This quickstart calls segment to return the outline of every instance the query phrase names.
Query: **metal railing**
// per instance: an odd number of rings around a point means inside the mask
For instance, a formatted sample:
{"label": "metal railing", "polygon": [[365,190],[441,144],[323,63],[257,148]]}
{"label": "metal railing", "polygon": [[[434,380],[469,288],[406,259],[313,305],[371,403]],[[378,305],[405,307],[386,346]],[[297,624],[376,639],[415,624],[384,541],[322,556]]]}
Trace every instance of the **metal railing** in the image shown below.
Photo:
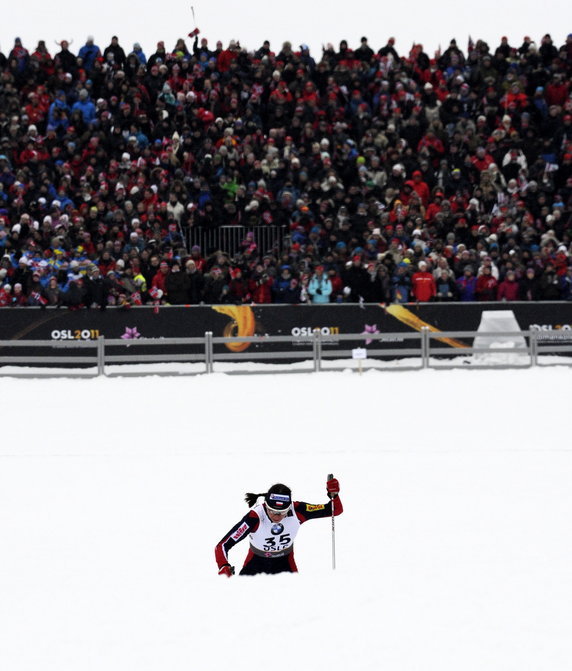
{"label": "metal railing", "polygon": [[232,256],[254,244],[259,253],[271,253],[280,254],[284,247],[285,237],[287,233],[287,227],[274,225],[249,227],[238,225],[222,226],[212,229],[200,227],[189,227],[188,232],[188,250],[196,245],[200,246],[202,251],[207,253],[216,250],[220,250]]}
{"label": "metal railing", "polygon": [[[378,369],[387,370],[473,368],[521,368],[552,365],[572,365],[572,336],[569,332],[551,333],[549,341],[539,330],[507,332],[460,331],[434,332],[425,327],[420,332],[364,333],[325,335],[318,329],[313,334],[293,336],[218,337],[207,331],[203,337],[185,338],[145,338],[130,340],[100,338],[89,341],[0,340],[0,374],[21,377],[71,377],[163,375],[189,375],[218,372],[220,364],[247,364],[266,363],[283,364],[285,368],[277,370],[275,366],[264,371],[247,366],[223,371],[229,373],[319,372],[323,370],[347,369],[356,350],[368,343],[367,358],[359,361],[359,370]],[[177,370],[149,370],[145,364],[196,364],[193,368],[183,367]],[[476,347],[463,343],[477,337],[491,338],[493,347]],[[245,351],[230,351],[226,346],[236,347],[243,343],[257,346]],[[29,356],[12,353],[36,347],[42,353]],[[442,344],[454,338],[455,346]],[[136,364],[135,369],[124,369],[127,364]],[[273,345],[270,351],[264,345]]]}

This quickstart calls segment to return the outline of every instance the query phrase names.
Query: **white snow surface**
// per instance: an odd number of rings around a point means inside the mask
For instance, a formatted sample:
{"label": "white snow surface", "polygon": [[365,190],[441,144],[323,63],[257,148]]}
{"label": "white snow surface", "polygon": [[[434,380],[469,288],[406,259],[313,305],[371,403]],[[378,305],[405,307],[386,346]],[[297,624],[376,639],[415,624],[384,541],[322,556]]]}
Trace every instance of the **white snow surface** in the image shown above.
{"label": "white snow surface", "polygon": [[[231,376],[219,373],[210,376],[39,380],[0,378],[4,430],[0,450],[0,668],[9,671],[173,671],[269,668],[277,670],[492,671],[569,671],[572,654],[572,486],[572,451],[568,434],[570,369],[556,367],[521,370],[471,370]],[[300,574],[226,578],[217,576],[213,546],[246,511],[245,491],[262,491],[278,480],[291,486],[296,500],[325,503],[325,479],[330,471],[339,478],[345,511],[335,522],[337,570],[332,570],[331,520],[310,521],[301,528],[295,547]],[[246,552],[246,541],[232,549],[230,559],[239,570]]]}

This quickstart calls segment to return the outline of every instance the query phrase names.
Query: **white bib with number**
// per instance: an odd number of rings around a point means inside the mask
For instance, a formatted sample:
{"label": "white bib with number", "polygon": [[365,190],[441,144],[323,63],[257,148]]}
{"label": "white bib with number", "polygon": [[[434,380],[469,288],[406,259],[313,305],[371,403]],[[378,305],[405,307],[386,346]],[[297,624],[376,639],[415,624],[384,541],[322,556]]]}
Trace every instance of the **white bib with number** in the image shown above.
{"label": "white bib with number", "polygon": [[258,504],[253,509],[260,519],[260,523],[256,531],[250,534],[250,542],[252,546],[262,552],[268,553],[283,552],[292,546],[296,535],[300,526],[300,522],[294,512],[292,507],[287,516],[282,518],[280,522],[272,522],[269,517],[263,504]]}

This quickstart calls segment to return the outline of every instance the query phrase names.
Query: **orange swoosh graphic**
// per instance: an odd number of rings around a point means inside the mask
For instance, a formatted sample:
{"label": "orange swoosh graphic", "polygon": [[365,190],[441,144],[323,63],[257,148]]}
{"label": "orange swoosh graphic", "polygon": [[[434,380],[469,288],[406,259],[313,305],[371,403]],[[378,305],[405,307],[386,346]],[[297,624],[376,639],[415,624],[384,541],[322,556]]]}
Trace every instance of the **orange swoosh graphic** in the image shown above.
{"label": "orange swoosh graphic", "polygon": [[[424,321],[417,316],[407,308],[400,304],[392,304],[386,307],[386,312],[390,314],[397,319],[408,326],[417,331],[420,331],[423,327],[427,327],[432,332],[439,334],[440,330]],[[468,348],[469,346],[456,339],[444,337],[436,339],[455,348]]]}
{"label": "orange swoosh graphic", "polygon": [[[212,306],[214,310],[231,318],[232,321],[225,326],[223,333],[224,337],[239,336],[237,337],[253,336],[255,332],[255,318],[252,309],[248,306],[233,306],[222,305],[218,306]],[[245,342],[230,342],[225,345],[230,351],[237,352],[244,351],[249,348],[251,343]]]}

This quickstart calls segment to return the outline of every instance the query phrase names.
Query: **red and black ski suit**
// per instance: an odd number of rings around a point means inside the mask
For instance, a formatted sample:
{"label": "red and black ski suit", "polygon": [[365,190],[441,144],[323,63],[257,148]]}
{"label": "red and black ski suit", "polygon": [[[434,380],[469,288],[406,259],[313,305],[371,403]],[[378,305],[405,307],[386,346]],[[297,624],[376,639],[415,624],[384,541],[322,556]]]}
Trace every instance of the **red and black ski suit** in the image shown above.
{"label": "red and black ski suit", "polygon": [[229,564],[228,555],[231,548],[248,536],[250,541],[250,547],[239,575],[254,575],[260,573],[273,574],[283,572],[297,572],[293,549],[294,539],[300,525],[309,520],[332,517],[332,503],[335,516],[343,513],[343,507],[338,494],[330,503],[318,505],[295,501],[288,513],[280,522],[272,522],[267,514],[265,504],[255,505],[222,539],[215,548],[215,557],[219,569]]}

